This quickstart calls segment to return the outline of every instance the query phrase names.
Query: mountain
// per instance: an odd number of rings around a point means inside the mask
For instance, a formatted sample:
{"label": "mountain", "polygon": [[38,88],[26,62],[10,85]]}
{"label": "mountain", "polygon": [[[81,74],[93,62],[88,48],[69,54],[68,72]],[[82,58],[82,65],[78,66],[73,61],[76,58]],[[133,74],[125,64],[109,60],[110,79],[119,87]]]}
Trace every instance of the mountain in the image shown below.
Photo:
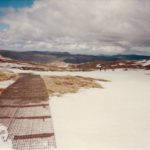
{"label": "mountain", "polygon": [[96,55],[98,56],[92,55],[87,55],[75,54],[71,54],[67,52],[57,52],[39,51],[28,51],[22,52],[14,51],[4,50],[0,50],[0,54],[2,57],[6,57],[11,59],[20,61],[29,62],[47,63],[50,63],[56,61],[61,61],[63,62],[77,64],[90,62],[97,61],[110,61],[127,60],[137,60],[150,59],[150,56],[138,55],[114,55],[110,56],[106,55]]}

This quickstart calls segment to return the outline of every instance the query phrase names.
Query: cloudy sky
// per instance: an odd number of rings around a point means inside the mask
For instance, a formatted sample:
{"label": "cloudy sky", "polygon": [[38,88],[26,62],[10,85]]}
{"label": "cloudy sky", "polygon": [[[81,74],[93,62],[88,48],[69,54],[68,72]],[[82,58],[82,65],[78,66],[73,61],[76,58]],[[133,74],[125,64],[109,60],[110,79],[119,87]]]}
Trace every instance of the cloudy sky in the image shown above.
{"label": "cloudy sky", "polygon": [[21,51],[28,50],[37,50],[60,51],[67,51],[73,53],[96,54],[116,54],[120,53],[131,54],[143,54],[150,55],[150,0],[4,0],[0,0],[0,49],[15,50]]}

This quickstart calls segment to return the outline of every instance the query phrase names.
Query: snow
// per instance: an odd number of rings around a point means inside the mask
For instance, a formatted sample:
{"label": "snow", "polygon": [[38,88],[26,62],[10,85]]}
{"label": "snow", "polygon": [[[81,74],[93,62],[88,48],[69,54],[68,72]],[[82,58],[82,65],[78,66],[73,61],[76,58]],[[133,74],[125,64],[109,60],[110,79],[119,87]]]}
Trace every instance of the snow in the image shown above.
{"label": "snow", "polygon": [[135,62],[138,64],[142,64],[140,65],[145,66],[150,65],[150,60],[144,60],[146,59],[139,61]]}
{"label": "snow", "polygon": [[5,89],[6,88],[15,82],[14,80],[6,80],[4,81],[0,81],[0,88]]}
{"label": "snow", "polygon": [[112,71],[100,72],[96,71],[92,72],[65,72],[59,73],[59,75],[69,74],[72,75],[77,75],[88,76],[98,78],[102,78],[111,80],[113,82],[101,83],[104,87],[104,89],[96,89],[82,90],[75,94],[67,94],[61,97],[54,97],[50,98],[50,103],[52,111],[57,146],[58,150],[64,149],[73,150],[71,149],[102,150],[146,150],[150,149],[150,141],[149,143],[150,135],[150,102],[149,100],[150,94],[149,90],[150,76],[148,75],[149,71],[124,71],[118,70],[116,71]]}
{"label": "snow", "polygon": [[[13,68],[9,69],[6,70],[9,71],[16,73],[28,73],[40,75],[44,76],[55,75],[59,76],[70,75],[75,75],[73,76],[77,75],[89,77],[100,77],[99,74],[100,72],[102,76],[102,74],[103,74],[107,76],[110,72],[112,74],[114,73],[116,74],[118,72],[122,72],[123,74],[124,70],[122,69],[116,69],[116,71],[109,70],[105,71],[102,70],[101,73],[99,70],[93,71],[88,71],[90,72],[84,71],[85,72],[81,71],[42,71],[28,70],[24,70]],[[149,71],[145,70],[141,70],[143,71],[136,69],[132,70],[130,70],[130,73],[132,73],[136,74],[137,72],[140,73],[145,73],[143,72],[147,73]],[[107,72],[106,73],[106,74],[103,73]]]}
{"label": "snow", "polygon": [[0,149],[3,150],[7,150],[5,149],[10,150],[12,150],[12,143],[10,139],[8,139],[8,134],[7,127],[3,126],[5,125],[0,124]]}
{"label": "snow", "polygon": [[97,64],[96,66],[97,68],[101,68],[102,67],[101,64]]}
{"label": "snow", "polygon": [[150,65],[150,60],[147,60],[144,64],[143,62],[143,66],[145,66]]}
{"label": "snow", "polygon": [[111,82],[100,82],[105,89],[90,89],[86,90],[82,89],[76,94],[65,94],[64,96],[60,97],[55,96],[50,98],[50,102],[52,114],[57,146],[58,150],[125,150],[150,150],[150,141],[149,143],[150,135],[150,103],[149,99],[150,95],[150,89],[149,85],[150,81],[150,71],[146,70],[134,70],[124,71],[119,69],[115,71],[108,71],[76,72],[62,72],[40,71],[25,71],[17,69],[10,69],[17,73],[31,73],[43,75],[55,75],[60,76],[67,75],[91,77],[104,79],[111,80]]}
{"label": "snow", "polygon": [[8,69],[14,68],[18,68],[27,67],[31,67],[33,66],[25,63],[16,64],[18,63],[16,63],[2,62],[0,64],[0,68],[8,68],[6,69],[10,68]]}

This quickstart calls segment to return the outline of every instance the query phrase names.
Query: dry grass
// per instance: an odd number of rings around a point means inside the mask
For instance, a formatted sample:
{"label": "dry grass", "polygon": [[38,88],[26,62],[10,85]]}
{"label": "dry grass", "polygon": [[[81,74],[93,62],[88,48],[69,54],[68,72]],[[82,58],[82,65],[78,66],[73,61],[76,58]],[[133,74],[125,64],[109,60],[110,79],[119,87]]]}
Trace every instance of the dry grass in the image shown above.
{"label": "dry grass", "polygon": [[18,75],[11,72],[8,72],[4,71],[6,72],[0,71],[0,81],[3,81],[12,79],[16,80],[18,77]]}
{"label": "dry grass", "polygon": [[[3,72],[5,71],[0,71],[0,81],[4,81],[12,79],[15,80],[17,80],[18,76],[18,75],[11,72],[6,72],[8,71]],[[0,94],[5,90],[2,88],[0,88]]]}
{"label": "dry grass", "polygon": [[44,80],[47,88],[48,90],[49,95],[54,96],[54,95],[61,96],[62,94],[69,93],[73,93],[77,92],[80,88],[104,88],[96,81],[101,81],[106,82],[107,80],[96,79],[84,77],[78,76],[47,76],[43,77]]}

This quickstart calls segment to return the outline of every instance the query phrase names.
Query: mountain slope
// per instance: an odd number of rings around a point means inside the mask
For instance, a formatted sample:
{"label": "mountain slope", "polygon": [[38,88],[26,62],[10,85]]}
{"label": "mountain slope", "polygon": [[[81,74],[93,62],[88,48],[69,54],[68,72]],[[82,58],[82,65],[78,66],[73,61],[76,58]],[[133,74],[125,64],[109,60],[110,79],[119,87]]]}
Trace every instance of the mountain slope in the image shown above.
{"label": "mountain slope", "polygon": [[48,63],[56,61],[61,61],[69,63],[76,63],[74,64],[83,63],[97,61],[103,60],[105,61],[109,61],[126,60],[137,60],[150,59],[150,56],[138,55],[114,55],[110,56],[104,55],[96,55],[98,56],[92,55],[85,55],[75,54],[71,54],[67,52],[57,52],[39,51],[28,51],[22,52],[12,51],[4,50],[0,50],[0,55],[4,57],[10,58],[16,60],[22,61],[35,62],[44,63]]}

